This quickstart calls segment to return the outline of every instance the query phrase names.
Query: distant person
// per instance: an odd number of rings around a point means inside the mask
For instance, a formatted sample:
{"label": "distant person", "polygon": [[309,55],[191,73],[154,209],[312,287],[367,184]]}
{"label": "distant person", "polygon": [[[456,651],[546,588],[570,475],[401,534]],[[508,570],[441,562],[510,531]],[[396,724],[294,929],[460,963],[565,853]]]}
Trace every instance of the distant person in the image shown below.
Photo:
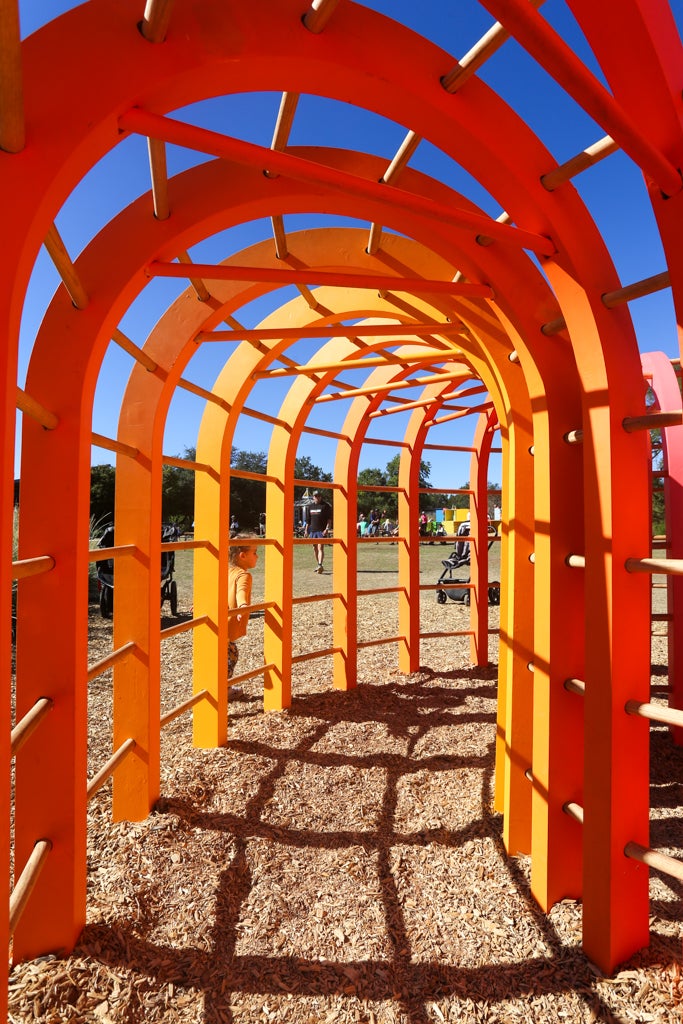
{"label": "distant person", "polygon": [[236,535],[239,530],[239,523],[236,516],[232,515],[230,519],[230,523],[229,528],[231,535]]}
{"label": "distant person", "polygon": [[[228,606],[231,610],[251,605],[252,574],[250,570],[254,568],[258,559],[258,548],[253,542],[253,535],[244,534],[237,538],[237,543],[230,545],[229,556]],[[232,678],[239,656],[237,641],[246,634],[249,618],[249,613],[230,616],[228,622],[228,679]]]}
{"label": "distant person", "polygon": [[[319,492],[315,491],[313,495],[313,502],[307,509],[308,516],[304,532],[304,536],[322,540],[331,524],[332,514],[331,506],[323,500]],[[319,574],[323,572],[324,544],[314,544],[313,548],[317,563],[315,571]]]}
{"label": "distant person", "polygon": [[259,534],[261,537],[265,537],[266,531],[266,516],[265,512],[261,512],[259,516]]}

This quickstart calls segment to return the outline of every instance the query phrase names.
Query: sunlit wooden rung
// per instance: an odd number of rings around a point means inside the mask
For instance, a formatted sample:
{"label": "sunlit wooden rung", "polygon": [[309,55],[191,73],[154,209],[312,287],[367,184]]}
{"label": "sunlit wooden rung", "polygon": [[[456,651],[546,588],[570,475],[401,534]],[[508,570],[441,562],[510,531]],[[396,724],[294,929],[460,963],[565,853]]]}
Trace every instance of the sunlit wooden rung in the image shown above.
{"label": "sunlit wooden rung", "polygon": [[[199,300],[203,302],[208,302],[211,296],[207,287],[201,277],[189,276],[188,279],[195,291]],[[178,262],[187,265],[191,265],[193,261],[187,252],[178,253]]]}
{"label": "sunlit wooden rung", "polygon": [[53,569],[55,565],[55,561],[53,557],[48,555],[38,556],[33,558],[23,559],[12,562],[12,579],[19,580],[32,576],[38,575]]}
{"label": "sunlit wooden rung", "polygon": [[541,183],[546,190],[552,191],[565,182],[576,176],[584,170],[594,165],[609,155],[618,151],[619,147],[610,136],[605,136],[597,142],[550,172],[541,176]]}
{"label": "sunlit wooden rung", "polygon": [[[411,130],[407,134],[393,159],[379,181],[387,184],[393,184],[407,164],[413,154],[422,140],[421,136]],[[370,255],[375,255],[379,249],[381,242],[382,226],[373,222],[371,226],[367,250]]]}
{"label": "sunlit wooden rung", "polygon": [[42,839],[37,841],[10,897],[9,930],[10,937],[14,934],[15,930],[52,848],[52,842],[48,839]]}
{"label": "sunlit wooden rung", "polygon": [[138,449],[123,442],[93,432],[91,439],[94,446],[126,455],[134,459],[138,457],[139,453]]}
{"label": "sunlit wooden rung", "polygon": [[541,326],[541,333],[547,336],[552,336],[566,329],[566,321],[562,316],[547,322]]}
{"label": "sunlit wooden rung", "polygon": [[129,545],[117,545],[107,548],[100,548],[90,549],[87,556],[89,562],[105,560],[116,557],[133,554],[137,551],[136,545],[131,544]]}
{"label": "sunlit wooden rung", "polygon": [[10,153],[20,153],[25,144],[25,127],[20,23],[19,18],[19,3],[15,1],[2,4],[2,33],[0,33],[0,95],[2,99],[0,106],[0,149]]}
{"label": "sunlit wooden rung", "polygon": [[627,432],[633,432],[641,430],[645,430],[660,429],[664,427],[683,425],[683,410],[660,411],[655,411],[642,416],[626,417],[622,422],[623,429]]}
{"label": "sunlit wooden rung", "polygon": [[170,209],[168,195],[168,181],[166,151],[166,146],[164,141],[148,138],[148,151],[152,189],[154,215],[157,220],[166,220],[170,214]]}
{"label": "sunlit wooden rung", "polygon": [[287,146],[295,114],[299,99],[299,94],[291,92],[284,92],[282,96],[270,149],[277,150],[283,150]]}
{"label": "sunlit wooden rung", "polygon": [[584,433],[583,429],[577,429],[567,432],[564,436],[564,441],[569,444],[579,444],[584,442]]}
{"label": "sunlit wooden rung", "polygon": [[[343,653],[341,647],[331,647],[325,649],[312,651],[300,654],[292,657],[292,664],[298,664],[304,662],[334,655],[334,654]],[[359,642],[358,647],[362,646]]]}
{"label": "sunlit wooden rung", "polygon": [[586,686],[585,681],[575,678],[569,678],[564,681],[563,685],[566,690],[585,697]]}
{"label": "sunlit wooden rung", "polygon": [[605,306],[610,309],[634,299],[655,293],[670,286],[670,277],[669,272],[665,271],[614,291],[606,293],[602,296],[602,301]]}
{"label": "sunlit wooden rung", "polygon": [[161,43],[165,39],[173,7],[174,0],[147,0],[141,27],[141,32],[144,38],[153,43]]}
{"label": "sunlit wooden rung", "polygon": [[358,650],[381,645],[397,643],[404,641],[405,637],[401,635],[396,636],[382,637],[358,642]]}
{"label": "sunlit wooden rung", "polygon": [[303,18],[303,23],[307,29],[313,33],[321,33],[337,7],[339,0],[312,0],[311,6],[309,10]]}
{"label": "sunlit wooden rung", "polygon": [[178,382],[178,387],[201,398],[206,401],[214,404],[230,413],[230,406],[225,400],[218,395],[184,378],[180,378]]}
{"label": "sunlit wooden rung", "polygon": [[586,561],[585,560],[585,556],[573,553],[565,557],[565,563],[568,567],[575,568],[585,568]]}
{"label": "sunlit wooden rung", "polygon": [[[448,74],[441,79],[441,85],[448,92],[453,93],[492,56],[509,37],[509,32],[497,21],[480,40],[471,48]],[[540,7],[545,0],[529,0],[536,7]]]}
{"label": "sunlit wooden rung", "polygon": [[241,674],[233,676],[230,680],[227,681],[229,687],[236,684],[244,682],[270,671],[274,671],[277,667],[275,663],[267,663],[257,668]]}
{"label": "sunlit wooden rung", "polygon": [[138,346],[121,331],[119,329],[115,329],[112,334],[112,339],[116,344],[144,366],[148,371],[152,372],[156,370],[158,365],[143,349]]}
{"label": "sunlit wooden rung", "polygon": [[629,842],[624,849],[625,856],[643,863],[667,875],[683,880],[683,862],[670,856],[643,846],[635,842]]}
{"label": "sunlit wooden rung", "polygon": [[524,775],[524,776],[528,781],[533,783],[533,775],[532,768],[530,767],[525,770]]}
{"label": "sunlit wooden rung", "polygon": [[631,700],[626,703],[625,709],[628,714],[642,717],[663,724],[678,726],[683,726],[683,710],[667,706],[635,701]]}
{"label": "sunlit wooden rung", "polygon": [[124,660],[138,647],[134,641],[130,641],[93,664],[88,669],[87,678],[89,682],[101,675],[118,663]]}
{"label": "sunlit wooden rung", "polygon": [[577,822],[583,825],[584,817],[584,812],[582,806],[575,802],[570,801],[563,804],[562,810],[565,814]]}
{"label": "sunlit wooden rung", "polygon": [[46,429],[51,430],[56,428],[59,422],[58,417],[39,403],[26,392],[17,386],[16,391],[16,406],[23,413],[28,415]]}
{"label": "sunlit wooden rung", "polygon": [[306,285],[298,284],[295,286],[304,299],[309,307],[313,310],[317,309],[319,305],[318,300],[310,289]]}
{"label": "sunlit wooden rung", "polygon": [[33,706],[12,729],[11,736],[11,755],[15,756],[29,738],[46,715],[53,707],[53,699],[44,697],[37,700]]}
{"label": "sunlit wooden rung", "polygon": [[202,689],[167,713],[161,716],[160,721],[160,728],[163,728],[179,717],[210,694],[207,689]]}
{"label": "sunlit wooden rung", "polygon": [[[204,615],[175,624],[160,631],[160,640],[164,640],[187,631],[193,630],[199,626],[209,622],[210,620],[208,615]],[[171,547],[175,550],[175,544]]]}
{"label": "sunlit wooden rung", "polygon": [[518,352],[516,350],[512,350],[508,355],[508,360],[512,363],[519,364],[520,361]]}
{"label": "sunlit wooden rung", "polygon": [[284,226],[283,217],[279,215],[271,217],[273,233],[277,258],[283,260],[287,258],[288,252],[287,240]]}
{"label": "sunlit wooden rung", "polygon": [[135,739],[127,738],[108,760],[88,784],[87,789],[87,800],[89,801],[102,787],[113,774],[116,768],[128,755],[137,745]]}
{"label": "sunlit wooden rung", "polygon": [[628,558],[625,563],[626,572],[633,573],[639,572],[670,575],[683,575],[683,559],[676,559]]}
{"label": "sunlit wooden rung", "polygon": [[87,307],[89,299],[58,231],[54,223],[50,228],[44,240],[44,245],[54,264],[68,292],[75,307],[82,310]]}

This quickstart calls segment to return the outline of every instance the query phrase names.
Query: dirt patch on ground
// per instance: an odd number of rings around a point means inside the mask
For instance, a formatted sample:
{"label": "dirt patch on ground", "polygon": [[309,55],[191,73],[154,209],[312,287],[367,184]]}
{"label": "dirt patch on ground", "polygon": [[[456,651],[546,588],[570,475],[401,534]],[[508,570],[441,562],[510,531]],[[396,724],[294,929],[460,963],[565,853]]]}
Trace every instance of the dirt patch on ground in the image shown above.
{"label": "dirt patch on ground", "polygon": [[[247,682],[230,703],[230,743],[217,751],[192,749],[188,715],[171,723],[162,736],[162,800],[145,822],[111,824],[109,785],[90,805],[88,923],[72,956],[64,959],[49,957],[14,967],[10,981],[11,1022],[221,1022],[225,1024],[274,1021],[292,1024],[426,1024],[430,1022],[680,1022],[682,1002],[680,884],[652,872],[651,946],[611,979],[601,978],[581,952],[581,905],[566,899],[545,917],[530,896],[528,859],[506,858],[501,841],[502,821],[492,808],[497,669],[470,667],[468,639],[450,637],[424,642],[423,670],[408,678],[397,671],[395,645],[367,648],[362,652],[359,687],[349,694],[329,690],[330,661],[304,662],[295,669],[292,709],[263,715],[260,678]],[[683,842],[682,757],[664,729],[653,729],[653,844],[679,857]],[[184,634],[164,642],[163,710],[179,704],[190,693],[191,637]],[[94,774],[111,750],[111,680],[108,673],[91,685],[90,775]],[[331,643],[331,616],[322,602],[296,609],[295,649],[304,652]],[[392,599],[366,599],[360,629],[366,639],[396,634]],[[467,629],[467,610],[451,602],[443,607],[424,594],[423,630]],[[262,618],[254,617],[240,654],[242,671],[262,662]],[[92,662],[111,647],[111,626],[91,615]]]}

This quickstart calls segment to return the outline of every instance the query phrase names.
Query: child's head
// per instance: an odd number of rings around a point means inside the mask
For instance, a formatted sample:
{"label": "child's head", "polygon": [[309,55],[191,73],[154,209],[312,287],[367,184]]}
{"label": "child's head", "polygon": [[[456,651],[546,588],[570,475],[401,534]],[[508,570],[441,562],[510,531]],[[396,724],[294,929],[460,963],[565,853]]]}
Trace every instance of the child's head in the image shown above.
{"label": "child's head", "polygon": [[256,534],[244,532],[231,539],[229,551],[229,560],[230,564],[247,569],[254,568],[258,559],[258,548],[254,542]]}

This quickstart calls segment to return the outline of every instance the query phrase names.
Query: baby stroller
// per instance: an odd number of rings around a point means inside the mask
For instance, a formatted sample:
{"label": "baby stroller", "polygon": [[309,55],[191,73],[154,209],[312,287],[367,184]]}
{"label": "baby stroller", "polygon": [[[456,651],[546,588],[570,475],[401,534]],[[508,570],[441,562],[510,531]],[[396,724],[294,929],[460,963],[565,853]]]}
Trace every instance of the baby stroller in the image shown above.
{"label": "baby stroller", "polygon": [[[99,593],[100,612],[103,618],[110,618],[113,612],[114,560],[110,558],[97,561],[97,581]],[[177,616],[177,584],[173,577],[175,562],[175,551],[161,551],[161,604],[162,608],[165,601],[169,601],[172,616]],[[161,537],[162,543],[172,542],[177,539],[177,530],[175,526],[162,524]],[[99,544],[99,548],[109,548],[114,546],[114,527],[110,526],[104,532]]]}
{"label": "baby stroller", "polygon": [[[470,543],[464,540],[458,540],[450,556],[442,560],[443,570],[437,582],[436,598],[438,603],[445,604],[449,599],[469,606],[471,590],[466,584],[470,584],[470,577],[463,579],[453,575],[454,571],[470,564]],[[488,588],[488,604],[493,605],[500,605],[500,588],[498,583],[492,583]],[[462,538],[470,536],[470,522],[464,522],[458,527],[457,536]],[[492,538],[489,542],[489,550],[496,536],[495,531],[490,530],[488,535]]]}

